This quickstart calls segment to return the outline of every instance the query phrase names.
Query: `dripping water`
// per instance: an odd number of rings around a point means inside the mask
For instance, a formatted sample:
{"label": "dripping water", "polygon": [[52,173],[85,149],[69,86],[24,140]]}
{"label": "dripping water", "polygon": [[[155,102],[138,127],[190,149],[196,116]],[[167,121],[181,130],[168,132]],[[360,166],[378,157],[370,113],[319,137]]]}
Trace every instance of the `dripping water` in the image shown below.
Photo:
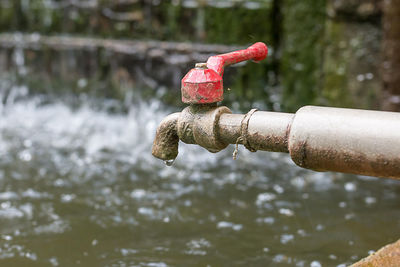
{"label": "dripping water", "polygon": [[170,160],[165,160],[164,163],[166,166],[172,166],[175,160],[176,159],[172,159]]}

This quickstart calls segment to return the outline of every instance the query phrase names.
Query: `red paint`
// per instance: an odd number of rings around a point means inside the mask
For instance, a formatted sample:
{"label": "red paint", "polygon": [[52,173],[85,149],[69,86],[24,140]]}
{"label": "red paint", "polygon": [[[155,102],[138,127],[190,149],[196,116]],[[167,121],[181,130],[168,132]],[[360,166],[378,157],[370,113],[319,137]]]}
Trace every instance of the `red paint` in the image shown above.
{"label": "red paint", "polygon": [[183,103],[196,104],[215,103],[223,100],[223,83],[222,78],[224,71],[224,67],[240,62],[248,60],[259,61],[265,59],[268,53],[268,48],[263,42],[258,42],[246,49],[210,57],[207,61],[207,68],[195,68],[189,71],[182,80],[182,85],[181,89],[182,93],[182,99]]}

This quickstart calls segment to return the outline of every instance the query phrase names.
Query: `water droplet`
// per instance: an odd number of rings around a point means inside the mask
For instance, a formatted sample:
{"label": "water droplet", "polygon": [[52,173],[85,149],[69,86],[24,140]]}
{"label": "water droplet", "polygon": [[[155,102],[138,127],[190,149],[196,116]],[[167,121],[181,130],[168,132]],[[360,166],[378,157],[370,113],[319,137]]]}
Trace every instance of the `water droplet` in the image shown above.
{"label": "water droplet", "polygon": [[172,166],[175,160],[176,159],[172,159],[170,160],[165,160],[164,163],[166,166]]}

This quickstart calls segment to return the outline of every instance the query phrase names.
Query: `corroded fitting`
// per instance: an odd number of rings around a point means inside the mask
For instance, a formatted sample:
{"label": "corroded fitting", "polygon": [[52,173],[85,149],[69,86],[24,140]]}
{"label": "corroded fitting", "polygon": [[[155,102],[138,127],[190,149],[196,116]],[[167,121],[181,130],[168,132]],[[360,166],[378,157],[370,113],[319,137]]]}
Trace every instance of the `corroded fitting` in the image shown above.
{"label": "corroded fitting", "polygon": [[181,115],[178,120],[177,132],[180,139],[184,142],[190,144],[197,144],[205,148],[209,151],[214,153],[226,148],[229,143],[223,141],[219,136],[219,130],[218,126],[219,120],[222,114],[231,113],[230,109],[224,106],[219,107],[207,105],[193,105],[184,109],[181,113]]}

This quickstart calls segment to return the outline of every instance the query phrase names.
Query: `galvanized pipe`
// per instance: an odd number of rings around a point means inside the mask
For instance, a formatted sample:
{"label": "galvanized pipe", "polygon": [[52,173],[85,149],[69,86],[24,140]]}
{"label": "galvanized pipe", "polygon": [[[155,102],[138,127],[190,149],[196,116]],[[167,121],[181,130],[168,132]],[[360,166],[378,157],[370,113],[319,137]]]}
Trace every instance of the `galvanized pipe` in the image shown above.
{"label": "galvanized pipe", "polygon": [[[289,153],[287,139],[291,123],[295,114],[274,112],[257,111],[250,117],[246,134],[249,145],[255,150],[259,150]],[[241,135],[241,127],[242,121],[245,116],[244,114],[228,114],[226,113],[221,115],[219,122],[219,132],[221,140],[230,144],[235,144]]]}
{"label": "galvanized pipe", "polygon": [[243,133],[243,120],[246,115],[234,114],[222,114],[219,119],[218,130],[220,140],[226,143],[234,144],[242,141],[238,138],[244,135],[248,146],[256,150],[260,150],[290,153],[291,157],[295,163],[301,167],[321,171],[333,171],[393,178],[400,179],[400,113],[349,109],[307,106],[302,108],[295,114],[257,111],[248,120],[247,132]]}
{"label": "galvanized pipe", "polygon": [[400,113],[337,108],[332,108],[308,106],[300,109],[296,114],[291,127],[288,141],[290,154],[294,162],[302,167],[319,171],[334,171],[400,179]]}

